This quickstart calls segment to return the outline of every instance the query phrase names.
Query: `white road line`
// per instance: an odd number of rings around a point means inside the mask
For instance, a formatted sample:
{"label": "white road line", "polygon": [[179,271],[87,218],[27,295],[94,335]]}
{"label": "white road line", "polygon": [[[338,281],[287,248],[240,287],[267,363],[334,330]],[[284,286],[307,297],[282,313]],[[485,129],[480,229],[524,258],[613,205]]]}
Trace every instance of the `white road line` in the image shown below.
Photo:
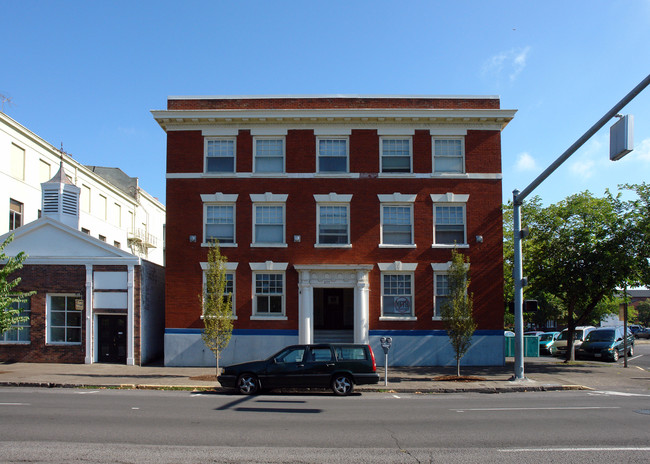
{"label": "white road line", "polygon": [[392,396],[395,398],[400,399],[401,397],[397,395],[393,394]]}
{"label": "white road line", "polygon": [[92,391],[79,391],[75,393],[82,395],[85,394],[92,394],[100,392],[98,390],[94,390]]}
{"label": "white road line", "polygon": [[595,452],[618,451],[650,451],[650,447],[592,447],[594,448],[586,447],[575,447],[573,448],[523,448],[501,449],[497,451],[506,453],[513,452]]}
{"label": "white road line", "polygon": [[613,396],[634,397],[650,397],[650,395],[648,394],[628,393],[624,392],[608,391],[592,391],[594,392],[589,392],[588,395],[604,395]]}
{"label": "white road line", "polygon": [[479,411],[501,411],[505,412],[512,411],[524,411],[547,410],[588,410],[611,409],[620,409],[620,407],[523,407],[519,408],[479,408],[457,409],[451,409],[449,410],[458,412]]}
{"label": "white road line", "polygon": [[28,403],[0,403],[0,406],[29,406],[32,404]]}

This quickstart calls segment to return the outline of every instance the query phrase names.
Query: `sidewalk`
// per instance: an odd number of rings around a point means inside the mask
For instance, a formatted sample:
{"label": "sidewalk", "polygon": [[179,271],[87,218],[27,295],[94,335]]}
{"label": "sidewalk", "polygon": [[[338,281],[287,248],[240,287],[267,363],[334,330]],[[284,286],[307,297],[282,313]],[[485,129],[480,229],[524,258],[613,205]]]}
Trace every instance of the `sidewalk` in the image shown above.
{"label": "sidewalk", "polygon": [[[514,358],[506,358],[506,366],[488,367],[461,367],[461,375],[480,378],[472,381],[454,381],[436,380],[439,376],[456,375],[455,367],[388,367],[388,385],[384,385],[384,367],[378,367],[377,371],[380,375],[380,384],[355,387],[355,391],[390,391],[408,393],[443,393],[466,392],[500,393],[518,391],[544,391],[578,389],[633,391],[650,394],[650,372],[632,365],[624,369],[622,361],[617,364],[582,362],[566,364],[559,360],[547,357],[535,358],[526,358],[524,366],[526,379],[521,381],[511,381],[514,371]],[[142,367],[99,363],[91,364],[0,363],[0,386],[58,387],[63,388],[80,387],[158,389],[190,389],[224,391],[217,382],[205,379],[215,373],[213,368],[146,366]]]}

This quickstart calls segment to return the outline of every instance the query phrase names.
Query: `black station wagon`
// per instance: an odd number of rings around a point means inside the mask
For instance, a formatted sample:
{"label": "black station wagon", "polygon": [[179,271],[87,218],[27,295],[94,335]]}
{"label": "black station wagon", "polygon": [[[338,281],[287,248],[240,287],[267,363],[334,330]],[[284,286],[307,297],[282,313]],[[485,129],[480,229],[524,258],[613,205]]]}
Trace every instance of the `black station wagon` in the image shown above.
{"label": "black station wagon", "polygon": [[262,389],[269,389],[286,387],[307,388],[331,388],[336,395],[348,395],[353,391],[354,385],[375,384],[379,382],[374,354],[369,345],[355,344],[319,344],[317,345],[295,345],[289,346],[265,360],[242,363],[226,367],[218,378],[221,385],[227,388],[236,388],[241,394],[250,395],[257,393]]}

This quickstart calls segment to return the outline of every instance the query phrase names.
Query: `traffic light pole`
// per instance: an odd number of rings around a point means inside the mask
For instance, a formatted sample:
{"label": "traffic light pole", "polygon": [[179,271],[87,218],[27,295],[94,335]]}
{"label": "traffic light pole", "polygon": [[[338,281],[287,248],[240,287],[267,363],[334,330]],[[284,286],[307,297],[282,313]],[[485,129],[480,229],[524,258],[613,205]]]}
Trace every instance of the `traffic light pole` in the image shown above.
{"label": "traffic light pole", "polygon": [[523,325],[523,289],[524,285],[522,247],[521,209],[524,199],[597,132],[636,96],[650,84],[650,74],[642,81],[586,132],[529,185],[523,191],[513,190],[513,222],[514,256],[513,276],[514,280],[515,342],[515,370],[513,380],[524,380],[524,348]]}

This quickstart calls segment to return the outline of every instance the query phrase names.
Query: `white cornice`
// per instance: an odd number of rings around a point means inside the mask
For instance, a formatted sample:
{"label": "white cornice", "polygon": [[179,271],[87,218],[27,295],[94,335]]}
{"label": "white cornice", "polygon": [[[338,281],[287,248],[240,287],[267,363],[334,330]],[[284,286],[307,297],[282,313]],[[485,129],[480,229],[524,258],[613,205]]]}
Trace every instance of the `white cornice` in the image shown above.
{"label": "white cornice", "polygon": [[406,95],[400,94],[392,95],[380,94],[376,95],[356,94],[306,94],[298,95],[289,94],[285,95],[241,95],[209,96],[168,96],[168,100],[233,100],[256,99],[335,99],[416,99],[477,99],[482,100],[499,99],[499,95],[429,95],[425,94],[421,95]]}

